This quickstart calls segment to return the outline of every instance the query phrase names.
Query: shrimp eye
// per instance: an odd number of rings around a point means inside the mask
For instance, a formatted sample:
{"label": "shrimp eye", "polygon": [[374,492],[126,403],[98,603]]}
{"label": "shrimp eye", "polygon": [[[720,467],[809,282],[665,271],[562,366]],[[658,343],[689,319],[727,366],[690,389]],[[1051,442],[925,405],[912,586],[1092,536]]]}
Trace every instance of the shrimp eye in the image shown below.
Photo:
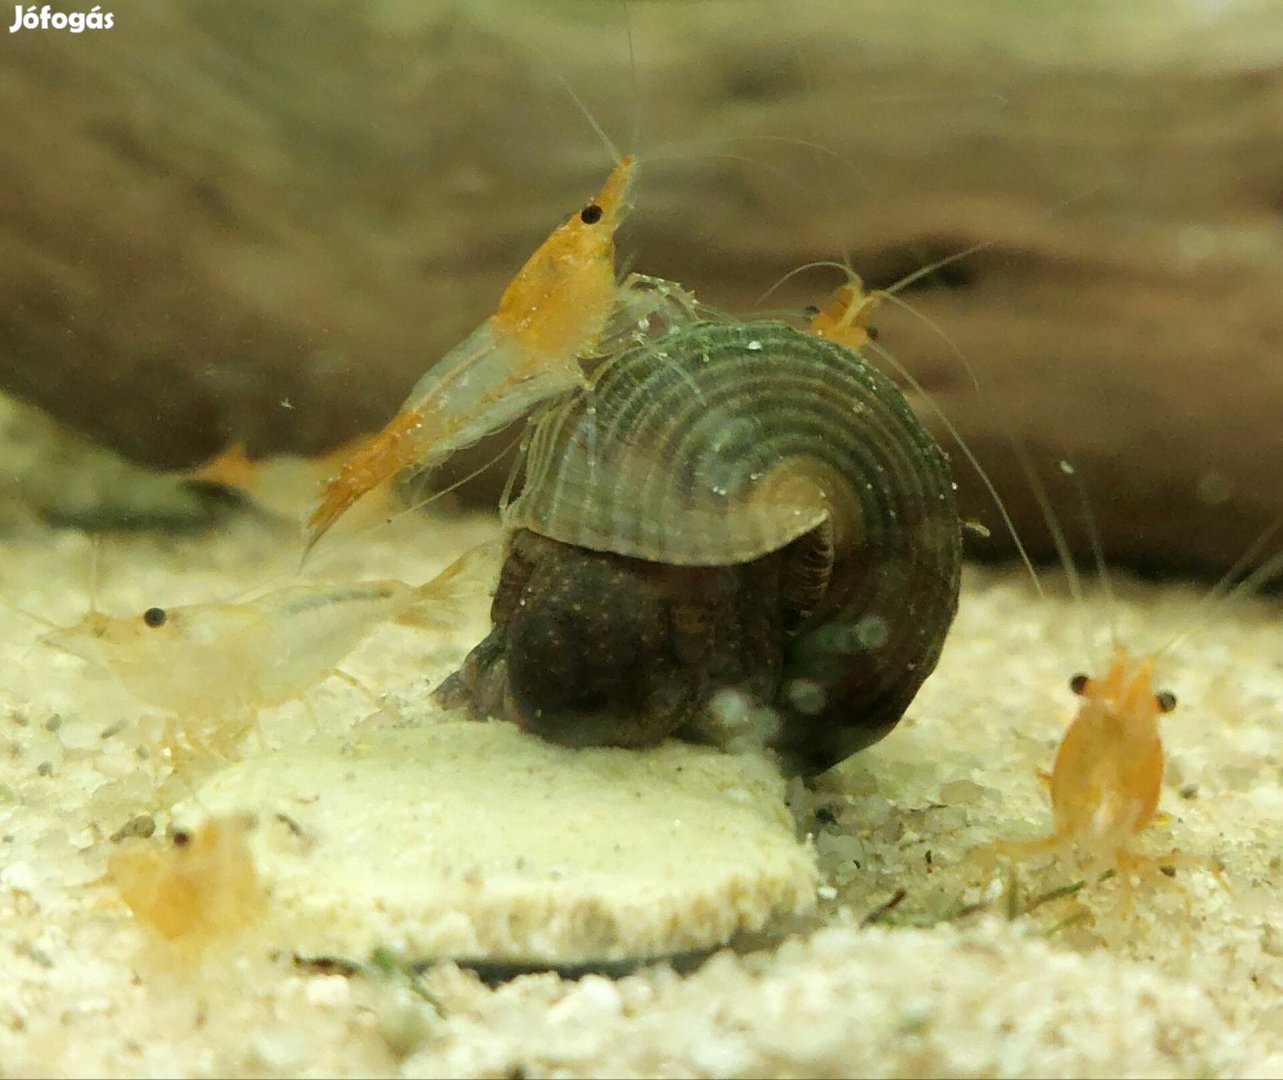
{"label": "shrimp eye", "polygon": [[167,614],[164,609],[157,607],[153,607],[146,610],[143,615],[143,620],[146,625],[153,628],[160,627],[166,622]]}
{"label": "shrimp eye", "polygon": [[1073,693],[1080,696],[1085,693],[1090,680],[1088,675],[1080,673],[1073,676],[1068,684]]}
{"label": "shrimp eye", "polygon": [[868,337],[872,341],[878,341],[880,334],[876,327],[866,327],[865,331]]}
{"label": "shrimp eye", "polygon": [[820,313],[820,307],[813,305],[809,305],[803,309],[803,316],[809,319],[814,319],[818,317]]}
{"label": "shrimp eye", "polygon": [[177,847],[184,847],[188,845],[192,838],[190,832],[184,829],[178,829],[173,831],[171,839],[173,844]]}
{"label": "shrimp eye", "polygon": [[601,220],[604,212],[601,206],[594,204],[589,204],[580,213],[580,219],[582,223],[590,225],[595,224]]}
{"label": "shrimp eye", "polygon": [[1160,712],[1164,713],[1168,713],[1174,710],[1177,704],[1177,698],[1172,692],[1164,690],[1157,693],[1155,698],[1156,704]]}

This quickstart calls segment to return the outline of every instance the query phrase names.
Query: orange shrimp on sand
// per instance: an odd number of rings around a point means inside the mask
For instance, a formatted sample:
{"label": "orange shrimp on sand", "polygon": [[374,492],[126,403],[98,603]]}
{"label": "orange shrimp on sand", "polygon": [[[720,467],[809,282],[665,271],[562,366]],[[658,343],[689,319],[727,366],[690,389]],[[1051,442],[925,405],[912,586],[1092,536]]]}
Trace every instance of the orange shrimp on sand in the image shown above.
{"label": "orange shrimp on sand", "polygon": [[1174,694],[1154,687],[1155,658],[1133,657],[1124,646],[1116,645],[1109,667],[1102,676],[1075,675],[1069,686],[1082,700],[1060,743],[1048,782],[1055,830],[1043,840],[1002,843],[999,850],[1009,855],[1022,856],[1075,848],[1079,856],[1099,868],[1112,868],[1121,874],[1126,888],[1143,858],[1130,850],[1131,841],[1151,823],[1157,811],[1164,769],[1164,754],[1158,720],[1177,706]]}
{"label": "orange shrimp on sand", "polygon": [[618,306],[621,292],[614,273],[615,233],[627,214],[636,158],[625,155],[590,202],[555,229],[509,282],[494,313],[420,378],[394,417],[370,442],[351,455],[329,482],[306,524],[304,557],[347,509],[370,490],[406,466],[431,469],[458,448],[468,446],[520,416],[534,403],[585,384],[580,360],[593,354]]}
{"label": "orange shrimp on sand", "polygon": [[157,938],[196,952],[213,941],[227,939],[250,928],[263,918],[267,899],[258,877],[247,838],[254,822],[246,816],[212,817],[195,829],[173,828],[163,841],[127,839],[109,857],[105,881],[113,885],[138,922]]}
{"label": "orange shrimp on sand", "polygon": [[[1142,855],[1133,850],[1133,843],[1157,817],[1166,759],[1159,729],[1160,718],[1176,709],[1176,696],[1155,686],[1155,671],[1161,659],[1191,632],[1189,628],[1151,655],[1135,656],[1119,642],[1116,628],[1111,624],[1112,658],[1102,675],[1075,674],[1068,685],[1082,702],[1059,743],[1048,782],[1054,825],[1051,835],[1033,841],[1000,841],[996,853],[1016,859],[1072,849],[1089,871],[1111,870],[1119,877],[1124,912],[1129,909],[1138,871],[1146,865],[1170,872],[1175,865],[1194,865],[1209,869],[1227,889],[1218,860],[1187,855],[1175,850],[1154,855]],[[1283,562],[1283,552],[1265,560],[1235,587],[1230,585],[1260,554],[1283,522],[1277,520],[1202,599],[1202,606],[1226,603],[1241,591],[1256,587],[1275,576]],[[1012,441],[1041,508],[1077,603],[1084,604],[1082,588],[1066,539],[1042,482],[1022,446]],[[1083,487],[1070,463],[1061,461],[1060,471],[1075,478],[1100,581],[1111,609],[1114,599],[1100,539]],[[1008,905],[1015,907],[1012,891]]]}

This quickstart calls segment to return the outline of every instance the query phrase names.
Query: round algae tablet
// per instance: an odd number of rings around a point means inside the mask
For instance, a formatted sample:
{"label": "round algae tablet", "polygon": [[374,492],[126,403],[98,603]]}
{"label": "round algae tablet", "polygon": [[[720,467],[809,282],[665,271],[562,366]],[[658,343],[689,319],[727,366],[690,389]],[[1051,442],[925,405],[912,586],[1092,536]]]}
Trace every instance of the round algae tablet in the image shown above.
{"label": "round algae tablet", "polygon": [[302,748],[272,753],[230,766],[212,777],[174,819],[194,824],[207,815],[249,811],[260,821],[251,841],[259,875],[269,894],[270,924],[280,946],[304,955],[366,957],[375,948],[389,949],[405,960],[448,958],[492,964],[567,966],[618,963],[714,948],[741,931],[760,931],[781,916],[808,911],[814,902],[817,873],[811,850],[796,840],[780,777],[763,758],[673,742],[652,750],[567,749],[545,743],[505,723],[449,722],[422,727],[384,730],[342,739],[319,738]]}

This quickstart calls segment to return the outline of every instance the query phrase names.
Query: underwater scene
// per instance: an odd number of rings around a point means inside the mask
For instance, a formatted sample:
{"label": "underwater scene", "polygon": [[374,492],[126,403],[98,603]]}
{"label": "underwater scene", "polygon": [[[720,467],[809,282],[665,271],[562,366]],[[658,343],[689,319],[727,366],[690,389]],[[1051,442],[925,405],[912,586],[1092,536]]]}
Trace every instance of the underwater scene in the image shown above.
{"label": "underwater scene", "polygon": [[0,47],[0,978],[0,1076],[774,1077],[1283,1076],[1283,8],[1269,0],[1108,5],[868,0],[548,0],[64,3],[14,5]]}

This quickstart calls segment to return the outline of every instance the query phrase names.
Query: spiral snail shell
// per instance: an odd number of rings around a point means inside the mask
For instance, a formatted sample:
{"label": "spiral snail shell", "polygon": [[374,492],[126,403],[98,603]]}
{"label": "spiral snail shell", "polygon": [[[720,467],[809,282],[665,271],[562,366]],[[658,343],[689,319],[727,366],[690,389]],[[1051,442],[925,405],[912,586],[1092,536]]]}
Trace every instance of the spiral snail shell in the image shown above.
{"label": "spiral snail shell", "polygon": [[624,349],[597,368],[589,388],[545,407],[528,442],[524,488],[506,512],[507,553],[492,607],[492,631],[438,693],[442,701],[509,718],[550,740],[566,744],[651,745],[670,735],[715,741],[722,736],[709,704],[720,689],[733,688],[770,707],[779,721],[768,740],[791,772],[819,773],[892,729],[936,663],[958,601],[961,537],[947,457],[920,425],[896,385],[850,350],[775,322],[742,323],[690,321]]}

